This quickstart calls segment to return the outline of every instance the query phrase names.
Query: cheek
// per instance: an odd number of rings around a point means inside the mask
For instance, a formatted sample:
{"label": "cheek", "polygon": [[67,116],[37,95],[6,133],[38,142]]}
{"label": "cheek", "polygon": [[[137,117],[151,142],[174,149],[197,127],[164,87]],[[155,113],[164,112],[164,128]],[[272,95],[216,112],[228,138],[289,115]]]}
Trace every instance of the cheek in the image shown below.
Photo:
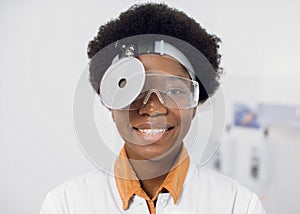
{"label": "cheek", "polygon": [[126,127],[128,123],[128,114],[125,114],[124,112],[116,110],[115,110],[112,112],[112,116],[114,121],[117,128],[120,133],[123,131],[124,131],[124,127]]}
{"label": "cheek", "polygon": [[194,111],[190,110],[177,110],[179,111],[174,111],[173,113],[176,119],[177,123],[181,126],[187,125],[191,123],[192,119],[193,119]]}
{"label": "cheek", "polygon": [[113,110],[112,115],[113,119],[117,126],[118,126],[122,124],[123,125],[127,123],[128,123],[129,119],[129,116],[127,111],[115,110]]}
{"label": "cheek", "polygon": [[115,125],[121,137],[125,140],[130,140],[130,139],[132,135],[132,126],[130,120],[134,117],[133,112],[129,111],[114,110],[112,113],[113,118],[115,123]]}
{"label": "cheek", "polygon": [[189,110],[182,110],[178,115],[177,119],[179,124],[180,124],[181,133],[184,135],[186,135],[189,130],[189,128],[190,128],[193,117],[193,111]]}

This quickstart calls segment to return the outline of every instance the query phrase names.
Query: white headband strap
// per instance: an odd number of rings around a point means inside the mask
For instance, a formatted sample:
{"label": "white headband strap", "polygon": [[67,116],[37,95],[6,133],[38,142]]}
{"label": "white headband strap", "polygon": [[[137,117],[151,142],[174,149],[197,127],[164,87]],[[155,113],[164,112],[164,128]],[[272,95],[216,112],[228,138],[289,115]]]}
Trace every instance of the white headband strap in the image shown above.
{"label": "white headband strap", "polygon": [[184,66],[187,70],[190,76],[194,81],[195,79],[195,73],[193,67],[190,62],[182,52],[178,49],[172,45],[168,43],[166,43],[162,40],[160,41],[155,41],[155,44],[154,51],[159,54],[162,55],[166,54],[173,57],[174,58]]}
{"label": "white headband strap", "polygon": [[[168,55],[174,58],[184,66],[189,74],[192,80],[195,80],[195,73],[192,65],[185,55],[178,49],[172,45],[163,41],[164,40],[159,40],[161,41],[155,41],[154,44],[154,53],[156,53],[162,55]],[[119,55],[117,55],[113,58],[112,63],[112,64],[119,60]]]}

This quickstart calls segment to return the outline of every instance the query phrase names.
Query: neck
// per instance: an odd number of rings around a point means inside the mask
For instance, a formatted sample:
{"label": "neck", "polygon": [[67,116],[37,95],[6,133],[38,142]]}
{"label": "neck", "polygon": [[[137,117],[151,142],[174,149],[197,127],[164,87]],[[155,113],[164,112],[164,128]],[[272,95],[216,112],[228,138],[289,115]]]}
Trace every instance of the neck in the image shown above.
{"label": "neck", "polygon": [[136,174],[139,179],[144,190],[148,195],[151,199],[153,197],[165,179],[168,173],[171,169],[179,154],[181,150],[182,144],[181,145],[177,147],[165,157],[161,159],[157,160],[144,160],[146,159],[140,160],[132,159],[131,153],[127,149],[127,154],[130,162]]}

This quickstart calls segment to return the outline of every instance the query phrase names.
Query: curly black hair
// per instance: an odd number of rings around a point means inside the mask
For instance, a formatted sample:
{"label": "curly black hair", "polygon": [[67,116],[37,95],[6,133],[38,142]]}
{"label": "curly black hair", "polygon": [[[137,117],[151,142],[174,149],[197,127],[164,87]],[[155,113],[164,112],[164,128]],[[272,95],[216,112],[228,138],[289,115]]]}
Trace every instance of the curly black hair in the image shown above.
{"label": "curly black hair", "polygon": [[[100,27],[97,35],[88,43],[88,56],[90,59],[100,50],[112,43],[127,37],[143,34],[162,34],[180,39],[190,44],[200,51],[208,60],[215,70],[215,77],[211,84],[214,92],[218,87],[219,83],[218,81],[221,73],[220,62],[221,55],[218,53],[219,43],[221,41],[217,36],[209,34],[203,27],[192,18],[186,15],[185,13],[174,8],[171,8],[165,4],[161,3],[145,3],[143,4],[136,4],[132,6],[126,11],[121,13],[118,18],[112,20],[101,26]],[[200,80],[196,79],[200,83],[200,97],[199,102],[204,101],[209,97],[202,85]],[[93,83],[94,79],[90,79],[91,83],[98,94],[100,89],[94,87],[101,82]]]}

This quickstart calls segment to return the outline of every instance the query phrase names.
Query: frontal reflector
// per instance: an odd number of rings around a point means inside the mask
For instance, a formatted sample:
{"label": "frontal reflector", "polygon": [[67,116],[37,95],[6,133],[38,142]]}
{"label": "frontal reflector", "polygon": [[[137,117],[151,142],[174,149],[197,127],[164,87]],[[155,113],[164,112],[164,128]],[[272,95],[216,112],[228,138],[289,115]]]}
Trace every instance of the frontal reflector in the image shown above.
{"label": "frontal reflector", "polygon": [[103,77],[100,86],[100,94],[101,100],[105,106],[111,109],[121,109],[127,106],[134,101],[139,94],[142,89],[144,85],[145,77],[145,71],[142,63],[138,59],[131,57],[125,57],[110,66]]}

